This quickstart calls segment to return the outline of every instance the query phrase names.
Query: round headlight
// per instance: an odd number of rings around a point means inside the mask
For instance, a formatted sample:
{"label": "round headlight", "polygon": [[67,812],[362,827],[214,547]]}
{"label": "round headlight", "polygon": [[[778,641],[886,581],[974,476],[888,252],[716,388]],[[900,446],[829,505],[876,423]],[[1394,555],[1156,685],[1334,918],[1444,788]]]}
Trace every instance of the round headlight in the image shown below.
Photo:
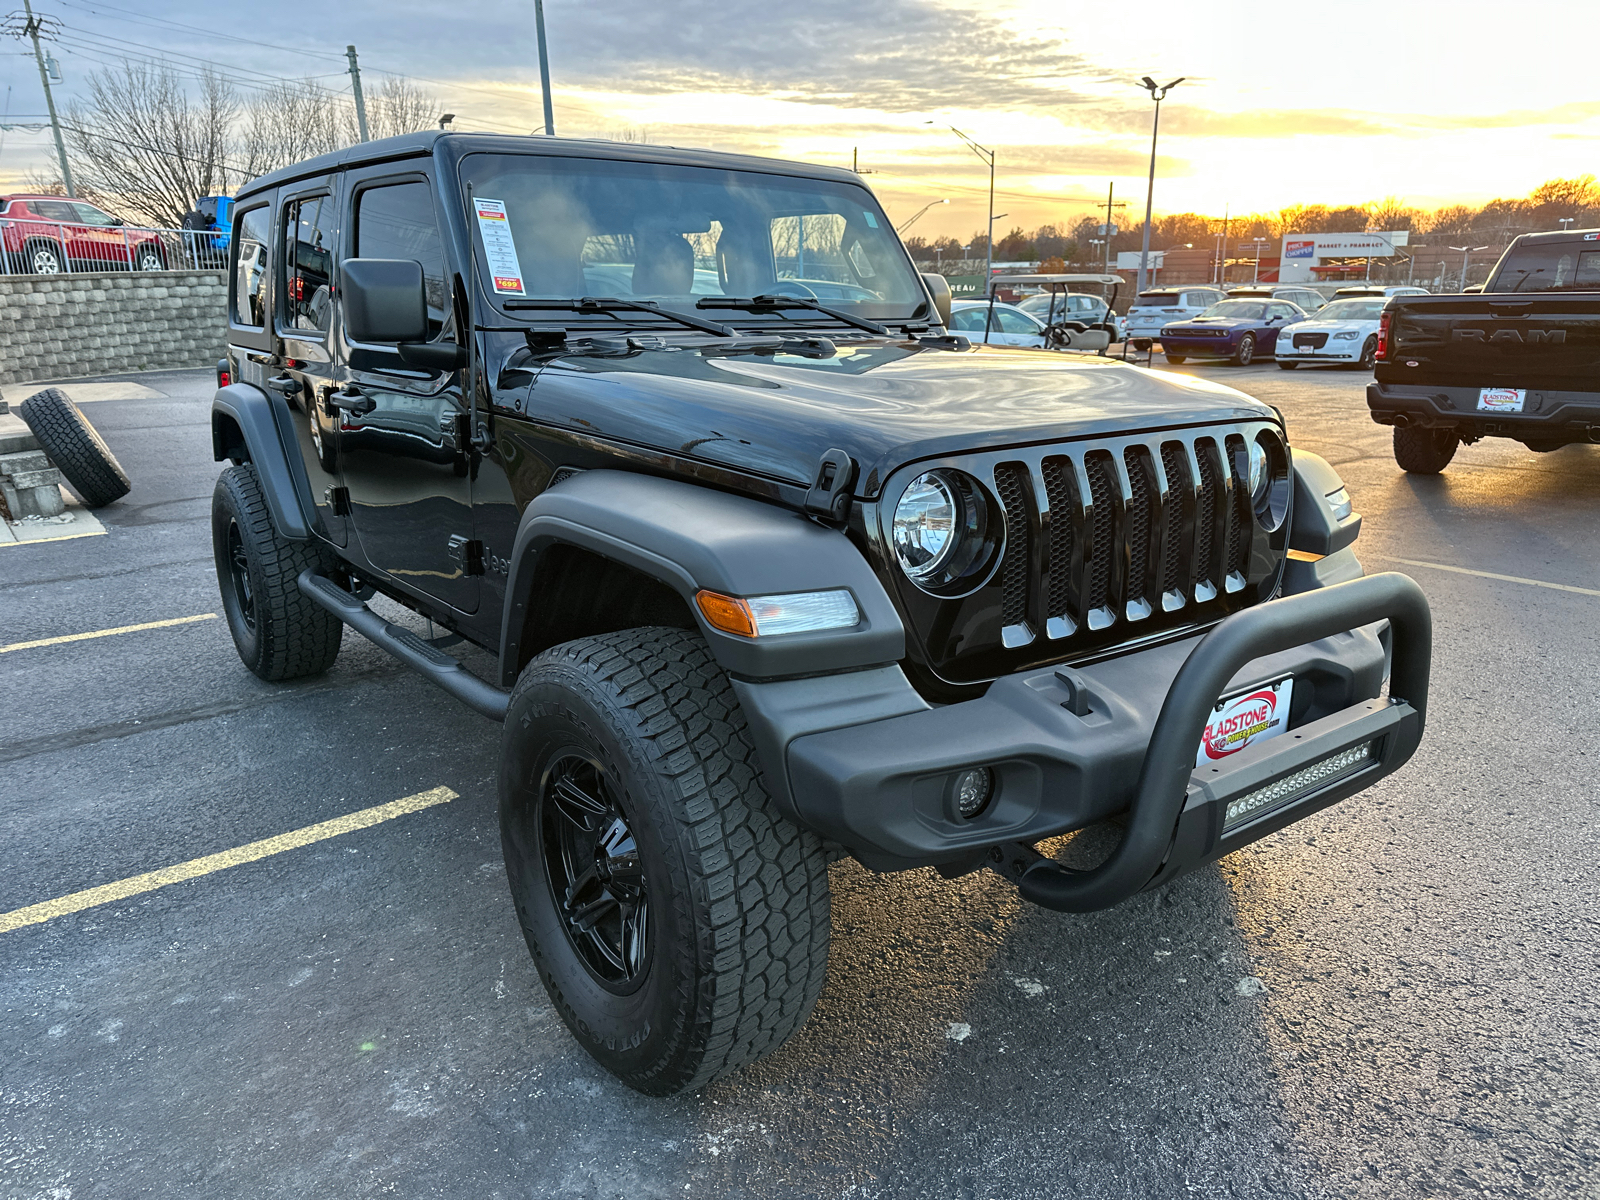
{"label": "round headlight", "polygon": [[891,534],[896,558],[907,577],[924,591],[945,597],[964,594],[980,586],[997,560],[1004,529],[1004,517],[991,511],[992,501],[976,480],[960,471],[942,468],[918,474],[904,489],[893,513]]}
{"label": "round headlight", "polygon": [[954,491],[936,472],[919,475],[906,489],[896,509],[893,520],[893,540],[900,565],[910,579],[919,582],[937,575],[955,550],[958,539],[958,503]]}
{"label": "round headlight", "polygon": [[1249,488],[1253,506],[1259,506],[1270,483],[1270,479],[1267,468],[1267,457],[1265,449],[1257,439],[1248,442],[1248,458]]}

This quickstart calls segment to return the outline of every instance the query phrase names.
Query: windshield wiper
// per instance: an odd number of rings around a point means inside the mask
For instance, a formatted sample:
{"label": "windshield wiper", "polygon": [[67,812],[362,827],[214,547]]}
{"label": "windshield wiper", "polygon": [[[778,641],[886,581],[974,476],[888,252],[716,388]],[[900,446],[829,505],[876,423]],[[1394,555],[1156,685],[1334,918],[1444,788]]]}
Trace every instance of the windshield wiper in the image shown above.
{"label": "windshield wiper", "polygon": [[523,310],[536,309],[585,313],[604,313],[622,311],[635,311],[655,314],[687,327],[725,337],[736,337],[736,331],[729,326],[661,308],[653,302],[627,300],[613,297],[583,297],[575,299],[513,299],[503,302],[506,310]]}
{"label": "windshield wiper", "polygon": [[892,336],[890,331],[886,326],[827,307],[810,298],[783,295],[765,294],[749,298],[717,296],[707,296],[698,301],[696,308],[732,308],[755,312],[776,311],[786,308],[803,308],[818,312],[853,327],[885,337]]}

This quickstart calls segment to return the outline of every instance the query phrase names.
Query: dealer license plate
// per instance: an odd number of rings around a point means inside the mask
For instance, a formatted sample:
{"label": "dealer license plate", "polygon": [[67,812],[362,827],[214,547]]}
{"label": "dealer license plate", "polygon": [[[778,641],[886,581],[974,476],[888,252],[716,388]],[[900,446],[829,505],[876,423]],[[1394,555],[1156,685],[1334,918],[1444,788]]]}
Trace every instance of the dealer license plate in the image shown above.
{"label": "dealer license plate", "polygon": [[1215,764],[1253,744],[1274,737],[1286,731],[1292,697],[1293,677],[1286,677],[1276,682],[1260,686],[1221,700],[1208,719],[1196,757],[1196,766]]}
{"label": "dealer license plate", "polygon": [[1501,412],[1523,412],[1527,389],[1499,388],[1481,388],[1477,406],[1478,411]]}

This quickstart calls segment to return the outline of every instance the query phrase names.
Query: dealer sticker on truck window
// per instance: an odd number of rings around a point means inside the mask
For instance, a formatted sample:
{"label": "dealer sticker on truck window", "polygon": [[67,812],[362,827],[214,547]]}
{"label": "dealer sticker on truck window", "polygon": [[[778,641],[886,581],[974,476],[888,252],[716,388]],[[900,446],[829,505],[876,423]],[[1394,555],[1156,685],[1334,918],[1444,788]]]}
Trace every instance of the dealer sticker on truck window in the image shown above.
{"label": "dealer sticker on truck window", "polygon": [[1481,388],[1477,406],[1479,411],[1503,412],[1523,412],[1526,389],[1500,388]]}
{"label": "dealer sticker on truck window", "polygon": [[505,202],[497,200],[476,198],[474,204],[485,253],[485,262],[496,294],[522,296],[526,294],[519,262],[507,216]]}
{"label": "dealer sticker on truck window", "polygon": [[1291,706],[1293,679],[1289,677],[1221,701],[1212,712],[1204,731],[1196,759],[1196,766],[1214,764],[1257,742],[1271,738],[1285,731]]}

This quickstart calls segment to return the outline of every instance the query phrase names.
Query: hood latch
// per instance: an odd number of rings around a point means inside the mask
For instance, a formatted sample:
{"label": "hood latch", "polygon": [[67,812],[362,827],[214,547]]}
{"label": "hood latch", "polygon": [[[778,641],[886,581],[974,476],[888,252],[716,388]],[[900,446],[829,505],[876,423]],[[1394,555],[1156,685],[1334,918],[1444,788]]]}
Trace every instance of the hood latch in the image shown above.
{"label": "hood latch", "polygon": [[808,491],[804,503],[804,511],[809,515],[825,521],[843,523],[849,514],[850,490],[857,472],[857,464],[842,450],[835,448],[828,450],[819,458],[812,485]]}

